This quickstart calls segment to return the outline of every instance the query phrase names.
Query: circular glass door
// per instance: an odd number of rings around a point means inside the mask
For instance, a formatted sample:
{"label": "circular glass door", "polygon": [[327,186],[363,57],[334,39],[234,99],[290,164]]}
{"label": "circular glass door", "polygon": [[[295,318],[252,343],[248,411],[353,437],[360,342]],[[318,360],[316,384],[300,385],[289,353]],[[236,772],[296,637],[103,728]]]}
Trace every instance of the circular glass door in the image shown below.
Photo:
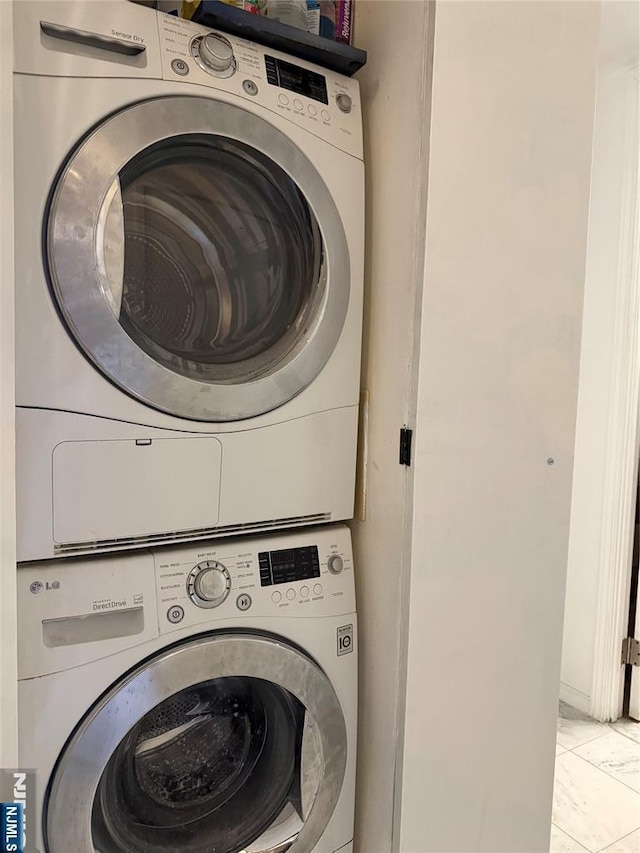
{"label": "circular glass door", "polygon": [[216,136],[184,136],[149,147],[128,164],[116,180],[110,199],[106,231],[124,246],[122,271],[107,269],[108,295],[116,318],[132,340],[158,363],[187,378],[215,382],[247,382],[275,370],[296,344],[301,331],[309,328],[323,301],[326,281],[322,273],[322,241],[317,222],[296,184],[271,160],[241,143]]}
{"label": "circular glass door", "polygon": [[[198,684],[174,695],[146,714],[118,746],[103,772],[94,801],[91,830],[95,849],[107,853],[154,850],[158,853],[188,850],[236,853],[261,836],[292,803],[299,801],[300,771],[297,755],[305,710],[289,692],[260,679],[228,677]],[[302,824],[302,814],[298,814],[298,829]]]}
{"label": "circular glass door", "polygon": [[52,193],[45,245],[52,290],[71,334],[90,360],[119,387],[147,404],[180,417],[216,422],[255,416],[278,407],[304,389],[319,373],[336,345],[344,323],[349,299],[349,258],[344,232],[335,204],[315,168],[291,141],[268,123],[236,107],[204,98],[174,97],[141,102],[114,115],[94,130],[73,153]]}
{"label": "circular glass door", "polygon": [[276,640],[242,635],[209,635],[182,643],[146,662],[117,685],[90,710],[62,752],[50,783],[43,820],[49,853],[67,853],[72,849],[110,853],[240,853],[286,853],[308,853],[322,834],[339,796],[345,769],[346,730],[339,702],[324,673],[300,652]]}

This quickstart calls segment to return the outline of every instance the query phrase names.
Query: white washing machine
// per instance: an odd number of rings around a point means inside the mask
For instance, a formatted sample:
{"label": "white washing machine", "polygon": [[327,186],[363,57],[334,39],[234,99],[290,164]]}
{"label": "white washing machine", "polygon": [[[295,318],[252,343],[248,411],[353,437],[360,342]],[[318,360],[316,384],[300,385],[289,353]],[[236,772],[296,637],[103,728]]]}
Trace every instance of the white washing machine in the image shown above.
{"label": "white washing machine", "polygon": [[351,853],[353,836],[357,700],[356,619],[351,545],[348,528],[337,525],[266,537],[220,540],[98,557],[29,564],[18,569],[19,639],[19,759],[22,767],[36,768],[37,844],[47,853],[313,853]]}
{"label": "white washing machine", "polygon": [[359,386],[363,273],[363,203],[362,122],[358,82],[280,53],[123,0],[108,2],[21,2],[15,4],[15,173],[18,552],[23,561],[350,518],[353,508]]}

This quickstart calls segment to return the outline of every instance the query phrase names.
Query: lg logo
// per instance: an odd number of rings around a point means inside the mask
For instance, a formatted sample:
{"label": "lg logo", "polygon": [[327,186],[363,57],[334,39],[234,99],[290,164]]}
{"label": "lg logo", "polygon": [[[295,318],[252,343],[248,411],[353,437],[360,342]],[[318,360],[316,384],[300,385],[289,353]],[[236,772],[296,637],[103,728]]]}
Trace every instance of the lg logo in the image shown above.
{"label": "lg logo", "polygon": [[50,591],[51,590],[56,590],[60,589],[60,581],[54,581],[43,583],[39,581],[35,581],[31,583],[30,588],[31,593],[38,594],[44,590]]}
{"label": "lg logo", "polygon": [[353,641],[354,639],[353,624],[351,624],[337,628],[337,655],[340,656],[353,652]]}

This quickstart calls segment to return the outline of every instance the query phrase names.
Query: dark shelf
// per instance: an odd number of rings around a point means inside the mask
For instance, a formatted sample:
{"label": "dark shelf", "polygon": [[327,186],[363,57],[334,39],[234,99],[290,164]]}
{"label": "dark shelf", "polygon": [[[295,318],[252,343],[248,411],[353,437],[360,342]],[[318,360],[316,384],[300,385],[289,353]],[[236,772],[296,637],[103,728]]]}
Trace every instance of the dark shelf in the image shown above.
{"label": "dark shelf", "polygon": [[252,14],[217,0],[202,0],[193,18],[194,22],[238,36],[299,58],[322,66],[344,75],[351,76],[366,64],[367,52],[344,43],[321,37],[259,15]]}

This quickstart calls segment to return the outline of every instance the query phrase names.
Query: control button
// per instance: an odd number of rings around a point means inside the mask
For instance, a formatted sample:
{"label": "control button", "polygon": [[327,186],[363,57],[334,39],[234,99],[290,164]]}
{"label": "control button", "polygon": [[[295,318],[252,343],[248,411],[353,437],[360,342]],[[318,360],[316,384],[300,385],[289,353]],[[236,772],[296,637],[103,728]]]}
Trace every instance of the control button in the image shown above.
{"label": "control button", "polygon": [[296,597],[296,592],[293,588],[289,588],[286,592],[286,596],[289,601],[294,600]]}
{"label": "control button", "polygon": [[247,611],[251,607],[252,603],[251,597],[247,594],[240,594],[236,600],[236,604],[237,608],[241,611]]}
{"label": "control button", "polygon": [[174,605],[169,608],[167,612],[167,618],[170,623],[175,624],[181,622],[184,617],[184,609],[178,605]]}
{"label": "control button", "polygon": [[341,573],[343,569],[343,561],[341,557],[336,554],[332,554],[328,559],[328,569],[332,574],[336,575]]}
{"label": "control button", "polygon": [[181,59],[175,58],[171,63],[171,67],[173,71],[177,74],[181,76],[186,76],[189,72],[189,68],[188,64]]}
{"label": "control button", "polygon": [[214,568],[203,570],[196,578],[195,581],[195,591],[198,597],[206,601],[213,601],[218,598],[222,597],[225,593],[227,585],[224,573]]}
{"label": "control button", "polygon": [[289,104],[289,99],[287,95],[283,93],[278,94],[278,99],[280,103],[280,104],[285,105],[285,106]]}
{"label": "control button", "polygon": [[297,110],[301,110],[303,109],[303,105],[302,101],[298,99],[294,99],[293,103],[293,107]]}
{"label": "control button", "polygon": [[282,600],[282,594],[278,591],[274,591],[271,597],[273,602],[277,604]]}
{"label": "control button", "polygon": [[224,602],[229,594],[231,587],[231,577],[225,566],[217,561],[208,560],[200,563],[193,568],[187,579],[187,592],[193,603],[200,607],[207,608],[215,608]]}
{"label": "control button", "polygon": [[352,108],[352,100],[350,96],[346,94],[342,93],[336,96],[336,102],[339,109],[344,113],[350,113]]}
{"label": "control button", "polygon": [[330,117],[330,113],[325,109],[324,108],[321,112],[322,117],[325,121],[329,121]]}
{"label": "control button", "polygon": [[229,71],[235,64],[233,49],[230,42],[225,38],[217,34],[209,33],[201,40],[199,48],[199,53],[202,60],[207,67],[215,73],[224,73]]}
{"label": "control button", "polygon": [[310,115],[315,116],[317,115],[317,108],[314,104],[310,104],[307,108]]}
{"label": "control button", "polygon": [[301,597],[306,598],[309,596],[309,589],[307,586],[303,586],[300,590]]}
{"label": "control button", "polygon": [[258,88],[255,82],[251,80],[247,79],[243,81],[243,88],[245,92],[251,96],[255,96],[258,92]]}
{"label": "control button", "polygon": [[318,583],[316,583],[313,588],[314,595],[321,595],[323,590],[322,585]]}

